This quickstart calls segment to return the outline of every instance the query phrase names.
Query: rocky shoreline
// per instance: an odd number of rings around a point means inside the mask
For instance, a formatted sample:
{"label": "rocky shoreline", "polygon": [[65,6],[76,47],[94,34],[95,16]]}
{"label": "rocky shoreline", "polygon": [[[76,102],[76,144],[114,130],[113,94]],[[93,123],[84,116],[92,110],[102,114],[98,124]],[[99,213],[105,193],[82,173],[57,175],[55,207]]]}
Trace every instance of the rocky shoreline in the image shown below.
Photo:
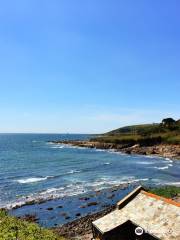
{"label": "rocky shoreline", "polygon": [[180,145],[161,144],[150,146],[141,146],[138,144],[131,146],[133,145],[124,144],[106,143],[95,141],[51,141],[51,143],[58,144],[65,144],[78,147],[93,148],[97,149],[112,150],[128,154],[150,155],[168,158],[176,159],[180,159]]}
{"label": "rocky shoreline", "polygon": [[104,210],[90,215],[88,215],[72,222],[65,224],[64,225],[60,227],[54,228],[55,232],[59,234],[61,236],[63,236],[69,239],[79,239],[88,240],[92,239],[92,230],[91,225],[92,227],[92,222],[99,218],[103,217],[104,216],[112,211],[116,208],[116,205],[111,205],[113,206],[108,207]]}
{"label": "rocky shoreline", "polygon": [[69,196],[54,199],[46,201],[39,201],[30,204],[28,203],[20,207],[9,210],[6,209],[10,215],[16,216],[21,219],[36,222],[42,226],[50,228],[54,228],[58,226],[65,226],[69,223],[80,219],[80,218],[84,219],[84,217],[96,213],[103,211],[110,207],[114,205],[121,199],[131,191],[138,185],[143,183],[141,181],[133,183],[123,183],[117,186],[111,186],[113,187],[83,193],[79,195]]}

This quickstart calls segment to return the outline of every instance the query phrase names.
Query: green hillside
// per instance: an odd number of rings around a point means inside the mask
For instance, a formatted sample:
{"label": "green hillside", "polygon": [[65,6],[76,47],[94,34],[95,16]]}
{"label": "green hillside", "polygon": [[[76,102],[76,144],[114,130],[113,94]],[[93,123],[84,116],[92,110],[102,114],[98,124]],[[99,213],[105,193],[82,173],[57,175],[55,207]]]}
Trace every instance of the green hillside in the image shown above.
{"label": "green hillside", "polygon": [[163,119],[161,123],[145,124],[139,125],[135,125],[123,127],[109,132],[99,136],[99,137],[92,139],[92,141],[96,140],[97,141],[109,143],[122,144],[128,144],[132,145],[134,144],[147,145],[151,145],[163,143],[172,144],[180,144],[180,120],[175,121],[175,120],[171,118],[166,118],[168,119]]}

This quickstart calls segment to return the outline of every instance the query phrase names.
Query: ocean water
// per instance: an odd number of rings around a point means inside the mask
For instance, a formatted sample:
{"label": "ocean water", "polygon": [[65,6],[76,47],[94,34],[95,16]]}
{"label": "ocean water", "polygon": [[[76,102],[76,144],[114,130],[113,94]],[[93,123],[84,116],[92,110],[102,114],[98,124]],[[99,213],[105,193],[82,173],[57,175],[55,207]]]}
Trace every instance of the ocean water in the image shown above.
{"label": "ocean water", "polygon": [[60,140],[86,139],[90,138],[90,135],[81,135],[69,134],[65,135],[51,134],[0,134],[0,207],[6,207],[10,208],[16,205],[20,206],[26,202],[31,200],[40,199],[46,200],[77,196],[81,194],[108,188],[125,183],[134,183],[148,185],[180,185],[180,161],[148,156],[132,155],[123,154],[112,151],[100,150],[74,147],[63,145],[49,143],[48,141],[62,139]]}

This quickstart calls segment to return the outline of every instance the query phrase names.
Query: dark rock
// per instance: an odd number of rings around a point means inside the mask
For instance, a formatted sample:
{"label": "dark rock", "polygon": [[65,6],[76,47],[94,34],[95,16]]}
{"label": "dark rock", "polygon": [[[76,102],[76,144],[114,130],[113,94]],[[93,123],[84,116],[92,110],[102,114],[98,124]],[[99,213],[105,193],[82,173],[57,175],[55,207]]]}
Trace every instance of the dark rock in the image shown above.
{"label": "dark rock", "polygon": [[115,194],[113,194],[107,197],[109,199],[113,199],[115,196]]}
{"label": "dark rock", "polygon": [[47,209],[48,211],[52,211],[54,209],[52,207],[48,207]]}
{"label": "dark rock", "polygon": [[39,199],[38,202],[39,205],[44,203],[48,201],[44,199]]}
{"label": "dark rock", "polygon": [[92,221],[93,221],[109,213],[113,210],[114,210],[116,206],[112,206],[100,212],[90,215],[77,219],[69,223],[65,224],[62,226],[55,228],[54,231],[58,233],[61,236],[63,236],[70,239],[80,235],[90,234],[92,229]]}
{"label": "dark rock", "polygon": [[20,217],[19,218],[26,221],[31,222],[37,222],[39,220],[36,215],[37,214],[25,214],[24,216]]}
{"label": "dark rock", "polygon": [[77,217],[81,216],[81,213],[77,213],[76,216]]}
{"label": "dark rock", "polygon": [[59,214],[62,216],[67,217],[68,216],[66,212],[63,212]]}
{"label": "dark rock", "polygon": [[143,150],[142,155],[147,155],[146,151],[144,151]]}
{"label": "dark rock", "polygon": [[114,189],[110,192],[115,192],[119,189]]}
{"label": "dark rock", "polygon": [[93,206],[95,206],[99,203],[95,202],[91,202],[87,204],[88,207]]}
{"label": "dark rock", "polygon": [[102,205],[102,208],[106,208],[110,207],[110,204],[106,204]]}
{"label": "dark rock", "polygon": [[26,205],[32,205],[36,203],[36,202],[37,201],[34,200],[26,202],[25,206]]}
{"label": "dark rock", "polygon": [[82,201],[83,199],[83,201],[87,201],[91,198],[87,197],[82,197],[78,199]]}
{"label": "dark rock", "polygon": [[88,207],[85,205],[81,205],[80,208],[83,208],[81,209]]}
{"label": "dark rock", "polygon": [[127,154],[131,154],[131,150],[125,150],[126,155]]}

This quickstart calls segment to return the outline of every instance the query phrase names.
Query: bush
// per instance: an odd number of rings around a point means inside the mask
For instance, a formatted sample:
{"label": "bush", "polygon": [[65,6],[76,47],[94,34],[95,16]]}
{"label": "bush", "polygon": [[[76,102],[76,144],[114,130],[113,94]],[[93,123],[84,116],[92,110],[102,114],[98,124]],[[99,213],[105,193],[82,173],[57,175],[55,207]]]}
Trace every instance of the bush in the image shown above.
{"label": "bush", "polygon": [[164,186],[166,187],[154,188],[149,189],[150,192],[160,196],[168,198],[172,198],[178,195],[179,193],[180,195],[180,187],[172,186]]}
{"label": "bush", "polygon": [[165,142],[171,144],[180,144],[180,135],[176,135],[178,136],[170,136],[166,138]]}
{"label": "bush", "polygon": [[139,140],[139,144],[142,146],[151,146],[156,144],[160,144],[162,141],[162,140],[161,136],[157,136],[159,137],[149,137],[143,138]]}
{"label": "bush", "polygon": [[8,216],[7,212],[3,210],[0,210],[0,240],[63,240],[63,238],[57,236],[53,231],[46,229],[40,227],[39,225],[22,220],[18,219],[15,217]]}

